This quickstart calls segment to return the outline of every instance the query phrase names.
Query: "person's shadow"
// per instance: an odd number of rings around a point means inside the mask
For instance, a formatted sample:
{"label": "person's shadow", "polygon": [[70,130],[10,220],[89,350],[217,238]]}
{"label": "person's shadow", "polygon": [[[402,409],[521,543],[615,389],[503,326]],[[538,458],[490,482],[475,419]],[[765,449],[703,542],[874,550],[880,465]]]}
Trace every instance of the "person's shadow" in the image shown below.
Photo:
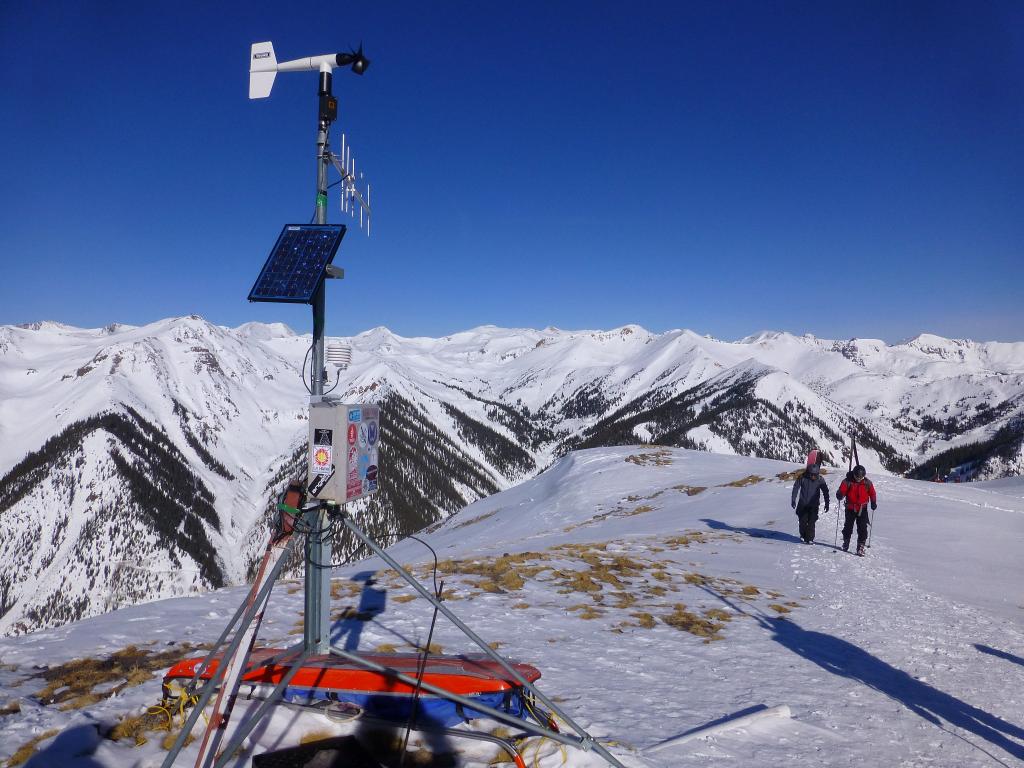
{"label": "person's shadow", "polygon": [[1019,759],[1024,759],[1024,728],[1004,720],[921,681],[881,660],[854,644],[827,634],[805,629],[791,619],[753,614],[736,605],[707,586],[703,588],[740,612],[751,616],[772,633],[772,639],[791,651],[835,675],[856,680],[887,696],[936,726],[966,741],[1002,765],[1008,765],[978,744],[945,727],[943,721],[973,734]]}
{"label": "person's shadow", "polygon": [[360,597],[358,607],[332,626],[332,645],[339,645],[344,640],[343,648],[347,651],[354,651],[358,650],[364,625],[385,611],[387,599],[387,589],[376,589],[375,571],[364,571],[353,575],[352,580],[364,584]]}
{"label": "person's shadow", "polygon": [[1020,665],[1024,666],[1024,658],[986,645],[980,644],[975,644],[974,646],[978,651],[1004,659]]}
{"label": "person's shadow", "polygon": [[795,543],[801,542],[800,538],[791,534],[770,529],[733,526],[724,522],[712,519],[702,518],[700,521],[704,523],[711,529],[716,530],[741,533],[754,538],[763,538]]}

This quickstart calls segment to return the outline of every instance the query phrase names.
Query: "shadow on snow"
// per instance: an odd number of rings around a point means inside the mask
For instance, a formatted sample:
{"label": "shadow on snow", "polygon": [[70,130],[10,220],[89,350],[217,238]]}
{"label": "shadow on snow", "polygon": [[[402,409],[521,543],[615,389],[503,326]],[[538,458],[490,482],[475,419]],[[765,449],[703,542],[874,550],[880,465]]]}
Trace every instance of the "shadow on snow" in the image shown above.
{"label": "shadow on snow", "polygon": [[927,721],[970,744],[1001,764],[1007,764],[978,744],[945,727],[947,723],[975,735],[1019,759],[1024,759],[1024,728],[1014,724],[942,691],[885,662],[852,643],[824,633],[805,629],[791,619],[749,612],[705,585],[704,589],[736,610],[756,619],[762,627],[772,632],[772,639],[787,649],[835,675],[860,682],[897,702]]}

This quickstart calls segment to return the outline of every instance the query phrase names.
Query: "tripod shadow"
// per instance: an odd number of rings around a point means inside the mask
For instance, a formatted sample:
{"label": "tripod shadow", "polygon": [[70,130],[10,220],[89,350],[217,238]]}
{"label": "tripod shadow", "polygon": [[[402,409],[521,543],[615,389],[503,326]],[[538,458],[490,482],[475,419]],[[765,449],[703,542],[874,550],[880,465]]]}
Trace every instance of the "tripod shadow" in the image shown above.
{"label": "tripod shadow", "polygon": [[770,529],[733,526],[724,522],[712,519],[703,518],[699,521],[705,523],[710,529],[730,532],[741,533],[754,538],[758,538],[771,539],[793,543],[800,543],[802,539],[791,534]]}
{"label": "tripod shadow", "polygon": [[978,744],[945,727],[945,722],[972,734],[1018,759],[1024,759],[1024,728],[1007,721],[940,690],[883,661],[854,644],[827,634],[804,629],[793,620],[751,613],[704,585],[703,588],[736,610],[754,618],[764,628],[772,632],[772,639],[790,651],[812,662],[832,674],[860,682],[899,703],[928,722],[965,741],[1003,765],[1007,764]]}
{"label": "tripod shadow", "polygon": [[974,644],[974,646],[978,651],[1007,660],[1008,661],[1024,666],[1024,658],[1015,655],[983,644]]}
{"label": "tripod shadow", "polygon": [[376,589],[375,571],[364,571],[353,575],[352,580],[363,584],[358,607],[344,616],[340,621],[334,623],[331,629],[331,644],[343,647],[347,651],[354,651],[358,650],[364,625],[386,611],[387,601],[387,589]]}

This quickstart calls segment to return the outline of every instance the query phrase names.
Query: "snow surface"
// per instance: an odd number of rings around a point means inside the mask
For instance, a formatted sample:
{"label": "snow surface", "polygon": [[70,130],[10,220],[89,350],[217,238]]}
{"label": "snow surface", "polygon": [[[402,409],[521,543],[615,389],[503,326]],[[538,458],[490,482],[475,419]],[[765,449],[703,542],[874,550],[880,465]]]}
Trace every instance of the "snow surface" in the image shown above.
{"label": "snow surface", "polygon": [[[1024,488],[1019,481],[966,485],[938,485],[877,476],[879,503],[869,555],[863,559],[835,550],[835,508],[819,519],[817,546],[801,545],[789,501],[791,481],[777,476],[796,467],[778,462],[672,449],[625,447],[572,453],[531,481],[475,503],[422,535],[442,558],[492,563],[498,555],[533,552],[516,566],[526,583],[486,592],[478,575],[444,573],[449,606],[487,641],[499,641],[501,652],[542,669],[541,688],[631,768],[663,768],[721,763],[742,766],[1008,766],[1024,764],[1024,591]],[[129,608],[55,629],[0,640],[0,706],[17,699],[21,712],[0,717],[0,759],[51,727],[62,733],[41,743],[33,765],[155,767],[163,760],[159,733],[143,746],[96,737],[118,719],[158,700],[160,675],[82,710],[64,712],[32,698],[44,685],[34,665],[107,655],[131,643],[162,651],[172,642],[214,640],[243,597],[243,587]],[[432,612],[392,575],[379,572],[376,586],[365,587],[365,573],[379,571],[379,562],[370,559],[335,571],[336,609],[358,602],[361,589],[381,590],[386,609],[369,623],[340,620],[333,626],[337,641],[369,650],[387,642],[402,651],[425,640]],[[295,743],[312,733],[343,733],[350,727],[281,707],[246,754]],[[302,607],[300,584],[286,581],[275,590],[260,641],[275,646],[299,640],[295,624]],[[766,719],[652,752],[643,749],[727,717],[787,704],[793,716]],[[697,616],[718,608],[721,639],[709,641],[664,622],[680,604]],[[527,747],[528,763],[537,748],[541,768],[603,766],[596,754],[560,750],[548,742]],[[420,543],[407,539],[389,551],[428,579],[430,556]],[[442,619],[433,638],[448,653],[473,651],[471,644]],[[462,766],[486,766],[495,750],[460,740]],[[196,746],[184,750],[179,765],[192,765]],[[598,591],[587,591],[585,573],[597,579]],[[824,477],[833,487],[841,472],[833,469]]]}

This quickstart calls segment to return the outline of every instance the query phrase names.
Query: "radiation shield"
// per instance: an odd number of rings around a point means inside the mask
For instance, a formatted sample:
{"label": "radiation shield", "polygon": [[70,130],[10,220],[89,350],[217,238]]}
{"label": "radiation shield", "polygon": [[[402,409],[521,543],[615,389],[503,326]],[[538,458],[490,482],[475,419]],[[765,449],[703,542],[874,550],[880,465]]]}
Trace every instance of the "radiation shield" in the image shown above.
{"label": "radiation shield", "polygon": [[380,432],[378,407],[359,404],[344,404],[326,401],[310,404],[308,472],[307,487],[310,498],[342,504],[375,493],[378,488],[378,463]]}

